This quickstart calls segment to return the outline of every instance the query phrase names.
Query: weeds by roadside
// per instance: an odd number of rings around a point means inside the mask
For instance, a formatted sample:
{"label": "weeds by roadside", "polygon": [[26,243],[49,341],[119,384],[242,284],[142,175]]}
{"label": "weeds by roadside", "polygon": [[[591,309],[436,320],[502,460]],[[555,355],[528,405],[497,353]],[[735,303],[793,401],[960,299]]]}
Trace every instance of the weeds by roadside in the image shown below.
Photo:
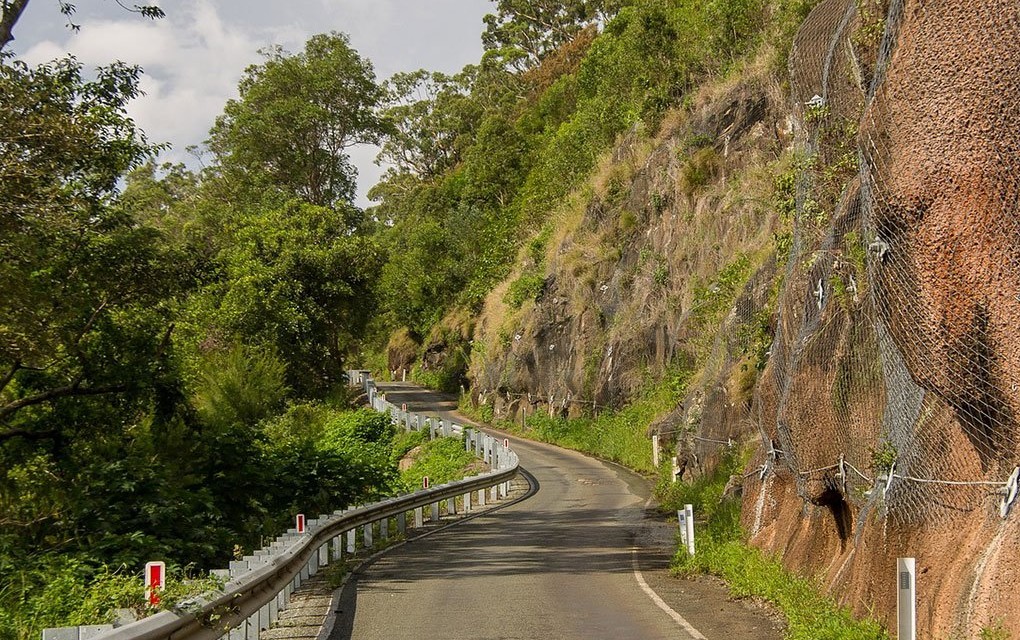
{"label": "weeds by roadside", "polygon": [[671,565],[674,575],[712,574],[723,578],[734,596],[759,598],[775,605],[786,618],[788,625],[786,637],[791,640],[887,640],[888,636],[876,620],[856,620],[851,613],[820,592],[819,586],[810,580],[796,576],[786,571],[780,562],[745,544],[740,524],[740,495],[723,493],[731,475],[742,472],[745,458],[737,448],[731,448],[714,471],[687,483],[664,483],[657,489],[663,508],[673,511],[688,503],[693,505],[696,519],[696,553],[692,557],[683,546],[679,548]]}

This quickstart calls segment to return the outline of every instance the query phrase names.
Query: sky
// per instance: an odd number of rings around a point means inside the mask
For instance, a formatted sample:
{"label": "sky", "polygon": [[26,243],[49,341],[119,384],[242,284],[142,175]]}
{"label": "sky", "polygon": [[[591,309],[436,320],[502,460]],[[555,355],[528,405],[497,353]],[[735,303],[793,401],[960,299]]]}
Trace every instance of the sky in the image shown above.
{"label": "sky", "polygon": [[[422,68],[450,73],[481,58],[482,16],[495,10],[491,0],[217,0],[124,0],[124,5],[159,4],[167,16],[155,22],[120,8],[115,0],[78,0],[74,22],[82,27],[77,33],[66,27],[67,19],[59,13],[57,0],[31,0],[14,31],[15,40],[8,48],[31,65],[72,53],[88,68],[119,60],[143,67],[142,89],[147,94],[131,102],[129,114],[153,142],[169,142],[173,148],[161,156],[160,161],[183,162],[196,169],[201,163],[185,149],[202,143],[227,100],[237,96],[237,84],[245,67],[262,60],[257,50],[278,44],[290,51],[300,51],[310,35],[332,31],[348,33],[353,47],[373,63],[378,81],[398,72]],[[375,184],[384,169],[374,164],[377,148],[364,146],[351,150],[352,160],[360,171],[356,205],[367,206],[366,192]]]}

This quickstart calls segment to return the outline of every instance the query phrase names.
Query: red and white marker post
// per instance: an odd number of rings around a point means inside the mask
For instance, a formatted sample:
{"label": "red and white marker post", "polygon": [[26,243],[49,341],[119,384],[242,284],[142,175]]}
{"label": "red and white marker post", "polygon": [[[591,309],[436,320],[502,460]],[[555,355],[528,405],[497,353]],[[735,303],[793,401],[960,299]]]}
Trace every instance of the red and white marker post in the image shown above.
{"label": "red and white marker post", "polygon": [[508,438],[504,438],[503,443],[503,445],[505,449],[509,449],[509,445],[510,443]]}
{"label": "red and white marker post", "polygon": [[423,476],[422,481],[422,485],[423,489],[428,489],[429,487],[429,480],[428,476]]}
{"label": "red and white marker post", "polygon": [[306,520],[304,514],[297,514],[295,519],[297,532],[299,534],[304,534],[306,530]]}
{"label": "red and white marker post", "polygon": [[150,606],[158,606],[161,600],[160,593],[165,588],[166,568],[165,563],[161,561],[149,562],[145,565],[145,597]]}

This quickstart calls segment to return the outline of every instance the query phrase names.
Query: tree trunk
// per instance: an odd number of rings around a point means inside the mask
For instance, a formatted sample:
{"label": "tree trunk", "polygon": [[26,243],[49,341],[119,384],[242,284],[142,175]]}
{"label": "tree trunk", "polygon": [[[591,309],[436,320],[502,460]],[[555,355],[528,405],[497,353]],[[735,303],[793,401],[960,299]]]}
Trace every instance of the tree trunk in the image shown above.
{"label": "tree trunk", "polygon": [[3,0],[0,3],[0,10],[2,10],[2,15],[0,15],[0,52],[14,39],[12,33],[14,27],[28,3],[30,0]]}

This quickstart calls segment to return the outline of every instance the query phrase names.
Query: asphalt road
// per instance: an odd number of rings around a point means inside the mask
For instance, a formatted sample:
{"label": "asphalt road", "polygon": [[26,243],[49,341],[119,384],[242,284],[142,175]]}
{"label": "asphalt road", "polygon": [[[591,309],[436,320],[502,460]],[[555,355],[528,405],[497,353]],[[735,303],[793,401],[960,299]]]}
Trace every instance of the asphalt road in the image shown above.
{"label": "asphalt road", "polygon": [[[719,596],[684,592],[688,588],[704,592],[705,585],[686,585],[664,571],[673,544],[671,530],[649,523],[645,509],[649,487],[642,478],[621,468],[548,445],[510,438],[523,467],[537,484],[537,491],[523,501],[482,515],[390,551],[352,574],[339,601],[339,613],[331,640],[412,638],[419,639],[636,639],[761,638],[780,637],[767,628],[771,622],[726,599],[716,584],[707,586]],[[394,404],[408,403],[408,409],[451,417],[453,407],[435,395],[406,385],[379,385]],[[690,621],[680,605],[701,600],[701,610]],[[646,585],[661,584],[662,598]],[[726,624],[743,624],[744,632],[726,628]],[[707,627],[727,635],[708,635]],[[720,626],[720,616],[733,619]]]}

